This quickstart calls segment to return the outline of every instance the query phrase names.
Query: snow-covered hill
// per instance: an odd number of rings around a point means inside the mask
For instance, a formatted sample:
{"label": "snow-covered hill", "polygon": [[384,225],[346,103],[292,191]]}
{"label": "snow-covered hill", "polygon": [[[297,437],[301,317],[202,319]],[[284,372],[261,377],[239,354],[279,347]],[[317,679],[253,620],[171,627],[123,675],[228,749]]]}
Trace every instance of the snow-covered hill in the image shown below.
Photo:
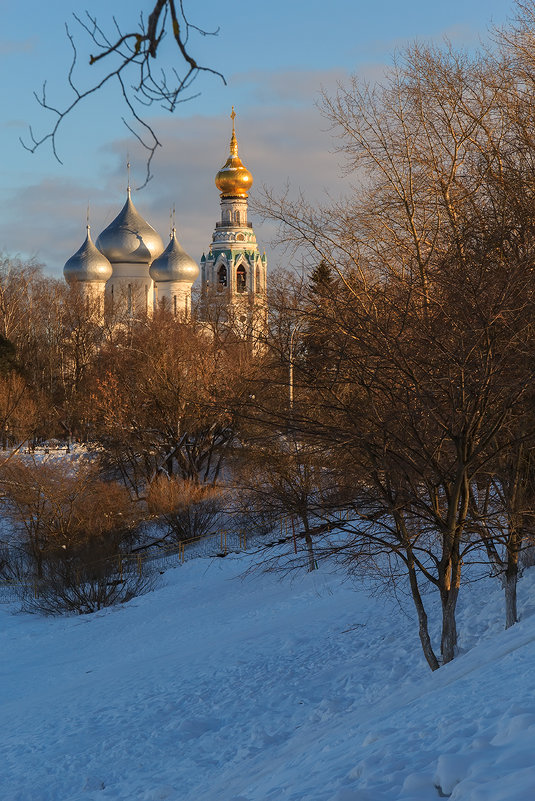
{"label": "snow-covered hill", "polygon": [[239,578],[252,559],[246,555],[218,560],[197,559],[166,573],[159,589],[129,604],[89,616],[46,619],[1,607],[1,725],[0,801],[368,801],[431,801],[447,794],[455,801],[532,801],[535,797],[535,593],[535,568],[527,573],[520,585],[521,624],[504,633],[501,591],[490,579],[466,588],[459,618],[463,655],[432,675],[422,659],[409,604],[402,610],[394,601],[374,598],[325,568],[284,583],[271,574]]}

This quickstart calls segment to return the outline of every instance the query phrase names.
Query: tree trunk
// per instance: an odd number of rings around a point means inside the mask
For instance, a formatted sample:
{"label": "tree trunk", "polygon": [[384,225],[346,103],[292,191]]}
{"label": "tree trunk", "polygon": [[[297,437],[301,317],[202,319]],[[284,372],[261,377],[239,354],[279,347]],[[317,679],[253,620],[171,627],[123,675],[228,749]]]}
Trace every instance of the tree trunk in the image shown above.
{"label": "tree trunk", "polygon": [[445,594],[442,607],[442,624],[441,649],[442,663],[445,664],[453,660],[455,656],[457,641],[456,616],[456,607],[459,591],[458,586],[452,586],[450,590]]}
{"label": "tree trunk", "polygon": [[439,668],[439,662],[433,650],[428,629],[428,618],[419,589],[415,568],[411,558],[409,555],[408,568],[410,584],[413,600],[417,613],[419,628],[419,635],[424,655],[430,667],[433,671]]}
{"label": "tree trunk", "polygon": [[517,611],[517,594],[518,572],[518,551],[510,552],[508,554],[507,566],[502,581],[504,587],[505,599],[505,614],[506,618],[505,629],[509,628],[515,624],[518,620]]}
{"label": "tree trunk", "polygon": [[309,528],[308,516],[306,514],[301,516],[304,528],[305,536],[305,540],[307,548],[308,556],[308,572],[315,570],[317,566],[315,558],[314,553],[312,538],[310,533]]}
{"label": "tree trunk", "polygon": [[40,549],[36,548],[34,551],[36,562],[37,578],[42,580],[43,576],[43,555]]}

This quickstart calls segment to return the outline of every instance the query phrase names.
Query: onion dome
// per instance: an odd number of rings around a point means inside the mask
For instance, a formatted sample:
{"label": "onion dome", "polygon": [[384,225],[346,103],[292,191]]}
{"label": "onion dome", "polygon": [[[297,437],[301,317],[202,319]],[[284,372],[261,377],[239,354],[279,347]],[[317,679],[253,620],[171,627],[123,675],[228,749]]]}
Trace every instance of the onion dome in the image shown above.
{"label": "onion dome", "polygon": [[233,106],[231,116],[233,126],[230,144],[230,154],[225,164],[217,174],[215,180],[216,187],[221,191],[222,196],[236,196],[246,198],[253,183],[253,178],[251,173],[243,164],[241,160],[238,156],[238,147],[234,124],[235,114]]}
{"label": "onion dome", "polygon": [[199,274],[199,266],[185,251],[177,240],[175,228],[173,227],[169,244],[163,253],[158,258],[154,260],[149,270],[151,278],[156,282],[187,282],[193,284]]}
{"label": "onion dome", "polygon": [[107,228],[99,235],[96,244],[100,251],[113,263],[143,263],[148,264],[161,254],[163,250],[163,243],[161,237],[144,219],[137,211],[130,197],[130,190],[128,189],[126,202],[119,214]]}
{"label": "onion dome", "polygon": [[112,266],[109,260],[100,252],[92,241],[90,234],[90,226],[87,224],[87,233],[86,238],[83,244],[79,249],[66,263],[63,270],[65,279],[69,284],[77,282],[105,282],[112,276]]}

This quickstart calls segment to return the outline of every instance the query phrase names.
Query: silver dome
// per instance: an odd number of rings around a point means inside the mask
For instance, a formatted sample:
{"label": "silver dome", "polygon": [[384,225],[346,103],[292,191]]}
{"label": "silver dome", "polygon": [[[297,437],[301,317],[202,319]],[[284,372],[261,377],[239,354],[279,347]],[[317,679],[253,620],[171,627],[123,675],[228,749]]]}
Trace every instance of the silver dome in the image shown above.
{"label": "silver dome", "polygon": [[66,262],[63,270],[65,279],[69,284],[81,281],[86,282],[98,281],[105,282],[111,277],[113,268],[109,260],[100,252],[92,241],[90,234],[90,229],[88,224],[86,238],[84,242],[77,252]]}
{"label": "silver dome", "polygon": [[150,268],[150,276],[156,282],[162,282],[181,281],[193,284],[200,272],[198,264],[188,255],[177,240],[175,229],[173,229],[169,244],[165,250],[159,258],[155,259]]}
{"label": "silver dome", "polygon": [[137,211],[128,192],[127,201],[114,221],[98,236],[96,244],[100,251],[113,263],[143,263],[148,264],[163,252],[163,242],[159,235],[143,218]]}

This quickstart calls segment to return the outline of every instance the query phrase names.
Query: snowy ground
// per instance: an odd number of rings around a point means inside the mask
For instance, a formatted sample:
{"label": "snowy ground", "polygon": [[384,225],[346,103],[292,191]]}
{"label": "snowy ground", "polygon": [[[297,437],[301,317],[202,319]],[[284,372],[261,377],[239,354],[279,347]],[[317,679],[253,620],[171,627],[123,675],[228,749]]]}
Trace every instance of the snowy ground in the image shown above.
{"label": "snowy ground", "polygon": [[85,617],[46,619],[0,607],[2,725],[1,730],[0,801],[347,801],[431,801],[448,795],[455,801],[531,801],[535,798],[535,699],[533,673],[535,653],[535,568],[526,574],[520,589],[521,623],[504,633],[501,591],[489,580],[468,587],[460,614],[462,656],[432,675],[421,658],[414,623],[394,602],[372,598],[323,568],[291,583],[266,574],[239,579],[252,557],[243,555],[216,560],[198,559],[166,572],[159,589],[124,606]]}

